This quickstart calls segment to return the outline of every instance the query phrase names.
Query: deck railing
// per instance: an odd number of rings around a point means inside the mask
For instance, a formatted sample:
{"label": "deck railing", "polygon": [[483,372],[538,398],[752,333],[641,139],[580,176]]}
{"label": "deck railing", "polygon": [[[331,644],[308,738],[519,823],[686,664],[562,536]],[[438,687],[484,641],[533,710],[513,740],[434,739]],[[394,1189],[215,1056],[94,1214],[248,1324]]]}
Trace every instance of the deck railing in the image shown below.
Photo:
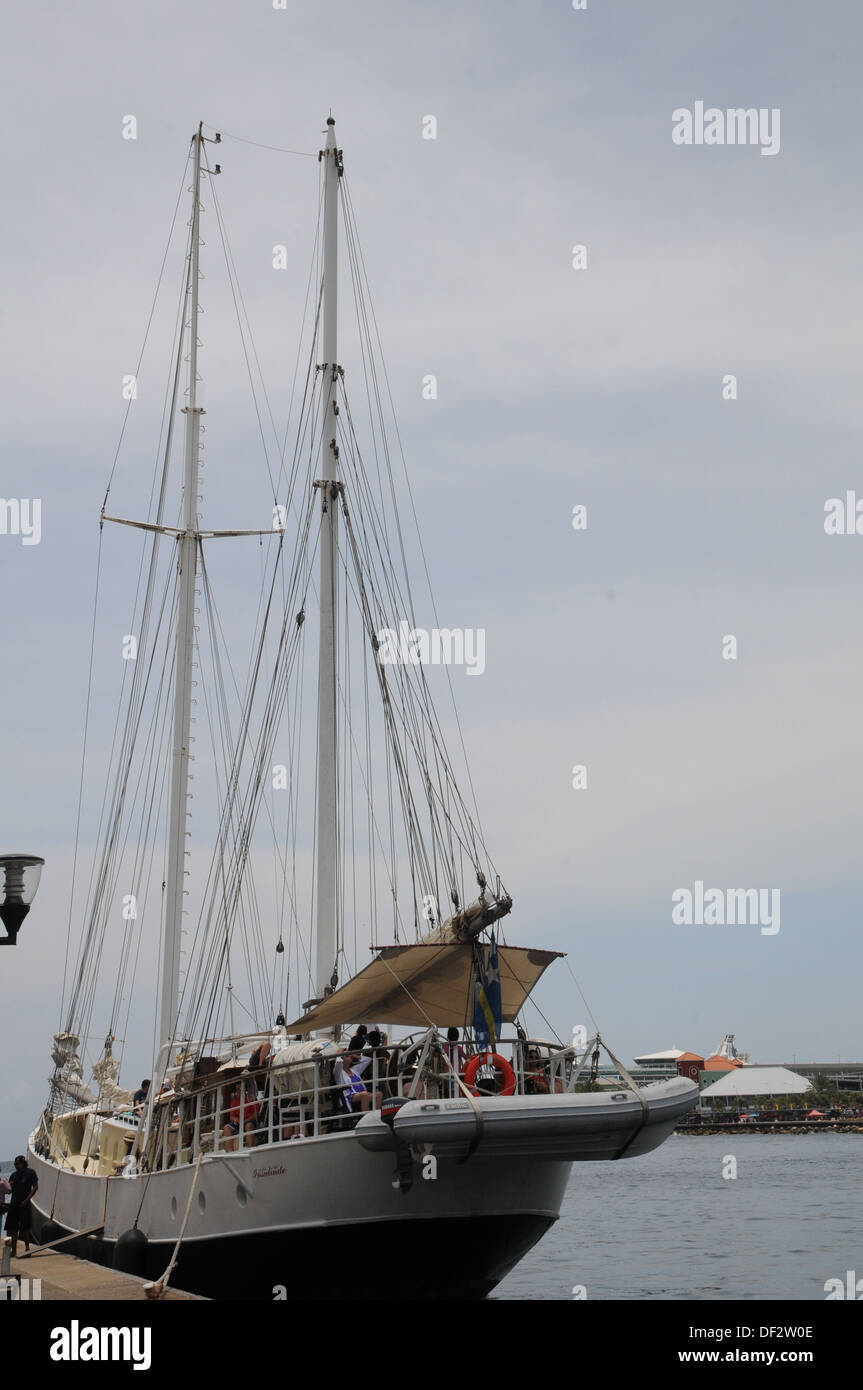
{"label": "deck railing", "polygon": [[[383,1100],[397,1094],[407,1099],[449,1099],[465,1094],[464,1073],[475,1052],[442,1044],[425,1034],[370,1052],[370,1062],[360,1076],[366,1090],[349,1095],[346,1082],[335,1083],[332,1074],[336,1053],[274,1067],[272,1063],[251,1070],[231,1069],[232,1075],[193,1080],[188,1086],[157,1096],[142,1151],[134,1156],[136,1166],[151,1172],[196,1161],[197,1157],[265,1148],[296,1138],[320,1137],[353,1128],[367,1109],[378,1108]],[[565,1091],[578,1058],[571,1047],[552,1052],[547,1046],[538,1063],[527,1055],[541,1045],[519,1038],[499,1040],[495,1051],[510,1062],[515,1095]],[[493,1095],[501,1091],[500,1074],[487,1062],[475,1072],[472,1092]]]}
{"label": "deck railing", "polygon": [[[448,1044],[436,1032],[425,1030],[383,1048],[363,1050],[369,1060],[361,1075],[364,1091],[348,1096],[346,1083],[334,1080],[333,1063],[349,1049],[275,1066],[273,1057],[252,1070],[239,1061],[209,1075],[194,1075],[191,1063],[173,1075],[172,1086],[153,1098],[151,1113],[139,1117],[96,1106],[79,1111],[81,1123],[88,1132],[88,1165],[103,1176],[152,1172],[196,1162],[197,1157],[266,1148],[294,1139],[334,1135],[353,1128],[367,1109],[378,1108],[384,1099],[450,1099],[468,1095],[560,1093],[571,1089],[584,1078],[589,1049],[579,1058],[572,1047],[556,1049],[546,1042],[513,1037],[499,1039],[495,1051],[511,1070],[502,1076],[500,1067],[485,1060],[476,1068],[477,1049],[464,1043]],[[61,1165],[75,1164],[80,1155],[54,1131],[60,1117],[45,1114],[40,1132],[43,1151]],[[129,1151],[121,1163],[107,1157],[99,1140],[102,1122],[108,1119],[124,1124]],[[469,1066],[470,1089],[465,1083]]]}

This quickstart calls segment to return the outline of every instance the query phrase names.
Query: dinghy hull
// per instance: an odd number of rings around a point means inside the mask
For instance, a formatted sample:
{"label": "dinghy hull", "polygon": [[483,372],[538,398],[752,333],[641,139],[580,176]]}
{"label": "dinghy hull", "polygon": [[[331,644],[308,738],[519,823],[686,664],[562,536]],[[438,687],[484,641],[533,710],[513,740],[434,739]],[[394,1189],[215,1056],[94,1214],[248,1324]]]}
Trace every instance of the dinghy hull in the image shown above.
{"label": "dinghy hull", "polygon": [[438,1157],[463,1158],[477,1152],[486,1160],[525,1157],[546,1161],[598,1161],[641,1156],[659,1146],[698,1099],[698,1085],[680,1077],[643,1087],[637,1096],[630,1090],[594,1093],[414,1100],[401,1105],[389,1126],[374,1112],[364,1116],[355,1131],[359,1144],[373,1152],[392,1150],[398,1142],[414,1147],[429,1145]]}

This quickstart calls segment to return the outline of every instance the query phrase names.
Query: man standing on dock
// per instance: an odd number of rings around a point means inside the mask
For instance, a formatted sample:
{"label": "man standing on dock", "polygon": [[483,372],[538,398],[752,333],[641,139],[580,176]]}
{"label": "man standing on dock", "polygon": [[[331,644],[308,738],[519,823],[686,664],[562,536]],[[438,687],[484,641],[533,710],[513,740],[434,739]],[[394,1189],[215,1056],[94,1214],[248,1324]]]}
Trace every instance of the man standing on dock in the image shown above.
{"label": "man standing on dock", "polygon": [[24,1156],[20,1155],[14,1159],[14,1170],[9,1180],[12,1191],[11,1202],[6,1218],[6,1233],[11,1239],[12,1248],[11,1254],[14,1259],[17,1253],[17,1244],[19,1233],[23,1239],[26,1253],[30,1252],[30,1236],[32,1225],[32,1215],[31,1200],[38,1189],[38,1179],[36,1173],[28,1166]]}

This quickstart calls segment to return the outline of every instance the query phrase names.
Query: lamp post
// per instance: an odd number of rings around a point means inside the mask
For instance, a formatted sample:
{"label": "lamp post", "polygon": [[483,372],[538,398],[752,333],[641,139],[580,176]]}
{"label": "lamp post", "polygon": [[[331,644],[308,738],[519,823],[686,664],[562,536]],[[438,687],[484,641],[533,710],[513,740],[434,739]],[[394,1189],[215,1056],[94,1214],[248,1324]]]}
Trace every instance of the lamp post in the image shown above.
{"label": "lamp post", "polygon": [[0,946],[16,946],[18,932],[28,913],[38,887],[44,859],[38,856],[14,854],[0,856],[0,918],[8,934],[0,937]]}

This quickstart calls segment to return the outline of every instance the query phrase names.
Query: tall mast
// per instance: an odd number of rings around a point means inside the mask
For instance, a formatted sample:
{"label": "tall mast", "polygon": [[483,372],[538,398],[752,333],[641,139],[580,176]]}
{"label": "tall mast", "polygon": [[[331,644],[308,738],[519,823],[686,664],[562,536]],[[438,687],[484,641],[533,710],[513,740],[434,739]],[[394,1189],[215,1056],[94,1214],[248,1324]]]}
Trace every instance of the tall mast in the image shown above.
{"label": "tall mast", "polygon": [[172,758],[165,928],[163,951],[160,1028],[159,1041],[164,1050],[175,1036],[178,1014],[180,953],[185,879],[186,835],[193,656],[195,587],[198,537],[197,520],[201,409],[197,404],[197,369],[199,294],[200,199],[202,132],[200,124],[194,143],[194,194],[187,289],[188,315],[189,366],[185,429],[185,457],[182,530],[177,540],[177,562],[180,581],[176,638]]}
{"label": "tall mast", "polygon": [[319,156],[324,162],[324,245],[323,287],[321,476],[319,484],[322,512],[320,551],[320,625],[318,711],[316,995],[322,997],[329,986],[336,964],[337,942],[337,662],[338,496],[340,492],[337,437],[337,390],[340,373],[337,358],[338,183],[342,170],[341,151],[337,150],[333,117],[328,117],[326,146]]}

